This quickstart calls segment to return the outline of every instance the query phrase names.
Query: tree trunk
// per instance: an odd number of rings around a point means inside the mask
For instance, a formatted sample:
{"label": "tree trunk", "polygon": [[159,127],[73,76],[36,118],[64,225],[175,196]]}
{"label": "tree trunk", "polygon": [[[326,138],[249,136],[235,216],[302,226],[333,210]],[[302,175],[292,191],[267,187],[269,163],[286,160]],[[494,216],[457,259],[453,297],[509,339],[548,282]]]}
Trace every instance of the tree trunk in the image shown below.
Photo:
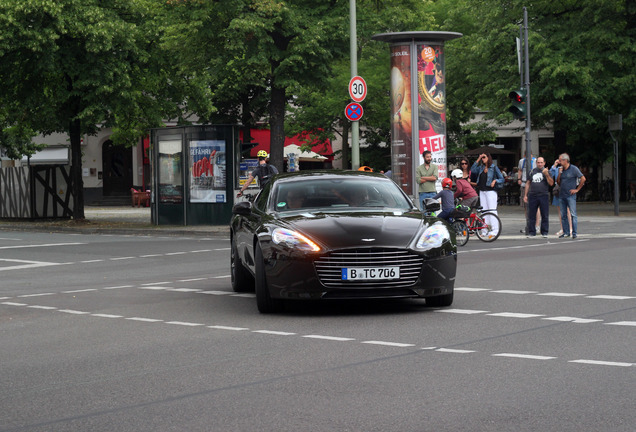
{"label": "tree trunk", "polygon": [[284,129],[284,125],[286,102],[286,89],[273,84],[271,89],[270,110],[270,128],[271,132],[270,151],[270,164],[274,165],[281,172],[283,172],[284,158],[284,142],[285,138]]}
{"label": "tree trunk", "polygon": [[81,123],[79,119],[71,120],[69,131],[71,146],[71,174],[72,184],[73,206],[73,218],[76,220],[85,220],[84,207],[82,169],[81,129]]}

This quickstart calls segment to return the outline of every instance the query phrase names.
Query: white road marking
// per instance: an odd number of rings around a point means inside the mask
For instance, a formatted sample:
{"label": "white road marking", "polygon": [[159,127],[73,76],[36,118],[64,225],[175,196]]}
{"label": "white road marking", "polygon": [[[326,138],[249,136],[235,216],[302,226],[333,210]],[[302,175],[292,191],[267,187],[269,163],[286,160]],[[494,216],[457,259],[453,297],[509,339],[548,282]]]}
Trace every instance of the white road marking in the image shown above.
{"label": "white road marking", "polygon": [[435,310],[435,312],[447,313],[462,314],[478,314],[487,313],[491,311],[479,310],[458,309],[437,309],[439,310]]}
{"label": "white road marking", "polygon": [[272,335],[279,335],[283,336],[296,335],[296,333],[290,332],[275,331],[265,330],[254,330],[253,333],[267,334]]}
{"label": "white road marking", "polygon": [[12,238],[0,238],[0,240],[16,241],[22,241],[22,239]]}
{"label": "white road marking", "polygon": [[474,353],[477,351],[471,350],[452,349],[448,348],[439,348],[434,351],[440,352],[451,353],[466,354],[470,353]]}
{"label": "white road marking", "polygon": [[144,258],[155,257],[164,256],[160,254],[149,254],[147,255],[141,255],[140,258]]}
{"label": "white road marking", "polygon": [[53,243],[49,244],[31,245],[24,245],[6,246],[0,247],[0,249],[8,249],[29,248],[50,247],[68,246],[83,245],[88,244],[86,243],[82,243],[76,242],[78,243]]}
{"label": "white road marking", "polygon": [[634,365],[633,363],[615,362],[604,361],[590,360],[580,359],[578,360],[571,360],[567,362],[572,363],[579,363],[584,364],[599,365],[614,366],[625,367],[629,367]]}
{"label": "white road marking", "polygon": [[636,297],[632,296],[628,296],[608,295],[596,295],[592,296],[588,296],[585,298],[596,299],[601,299],[620,300],[632,299],[636,298]]}
{"label": "white road marking", "polygon": [[395,342],[379,341],[369,340],[371,341],[363,341],[360,343],[366,344],[381,345],[385,346],[400,347],[411,347],[415,346],[414,344],[400,343]]}
{"label": "white road marking", "polygon": [[108,260],[114,261],[123,260],[127,260],[134,259],[137,257],[127,256],[125,257],[119,257],[111,258]]}
{"label": "white road marking", "polygon": [[186,254],[188,252],[173,252],[171,253],[166,253],[163,255],[167,256],[178,255]]}
{"label": "white road marking", "polygon": [[199,253],[210,252],[213,250],[208,249],[204,249],[206,250],[199,250],[191,251],[191,253]]}
{"label": "white road marking", "polygon": [[9,299],[12,297],[0,297],[0,300],[4,300]]}
{"label": "white road marking", "polygon": [[164,281],[162,282],[154,282],[141,284],[141,286],[159,285],[163,285],[173,283],[168,281]]}
{"label": "white road marking", "polygon": [[543,317],[546,315],[538,314],[514,313],[510,312],[509,312],[504,312],[500,313],[496,313],[488,314],[490,316],[502,317],[519,318],[530,318]]}
{"label": "white road marking", "polygon": [[580,323],[587,323],[600,322],[604,320],[599,319],[593,319],[581,318],[565,316],[558,316],[556,317],[546,317],[541,319],[546,320],[548,320],[565,322]]}
{"label": "white road marking", "polygon": [[208,328],[223,330],[238,331],[250,330],[248,329],[250,328],[235,327],[227,326],[215,325],[211,325],[213,326],[208,326]]}
{"label": "white road marking", "polygon": [[536,291],[531,291],[513,290],[495,290],[490,292],[496,293],[515,294],[521,295],[522,294],[535,294],[538,292]]}
{"label": "white road marking", "polygon": [[[125,318],[120,315],[104,314],[98,313],[92,314],[89,312],[66,309],[59,310],[55,307],[39,305],[28,305],[23,303],[11,302],[2,302],[1,304],[11,306],[26,306],[33,309],[54,310],[70,314],[81,315],[89,315],[97,317],[114,318],[123,318],[128,320],[153,323],[162,322],[169,324],[193,327],[202,326],[206,324],[177,321],[164,322],[164,320],[139,317],[129,317]],[[253,333],[290,336],[297,335],[304,338],[317,339],[336,341],[354,341],[357,339],[352,338],[318,335],[298,335],[297,333],[266,330],[254,330]],[[575,360],[569,360],[568,363],[574,363],[594,365],[625,367],[636,366],[636,363],[580,359]],[[494,357],[502,357],[539,360],[549,360],[556,359],[559,357],[514,353],[496,353],[490,355]],[[410,344],[387,341],[368,340],[359,342],[361,343],[374,345],[389,346],[399,348],[403,348],[414,347],[414,344]],[[423,347],[418,349],[446,353],[465,354],[476,353],[479,351],[448,348],[427,347]],[[227,330],[232,331],[245,331],[250,330],[247,328],[217,325],[206,326],[211,329]],[[636,322],[628,321],[607,324],[636,326]],[[569,317],[553,317],[558,320],[575,320],[586,321],[585,319]]]}
{"label": "white road marking", "polygon": [[636,326],[636,321],[619,321],[621,322],[616,322],[606,323],[606,325],[610,325],[625,326]]}
{"label": "white road marking", "polygon": [[130,320],[144,322],[148,322],[153,323],[157,322],[161,322],[164,320],[147,318],[137,317],[129,317],[131,318],[126,318],[124,319]]}
{"label": "white road marking", "polygon": [[143,287],[139,287],[139,289],[148,290],[166,290],[169,288],[158,286],[141,286]]}
{"label": "white road marking", "polygon": [[477,288],[461,287],[457,288],[457,287],[453,289],[456,291],[462,291],[475,292],[486,291],[490,291],[490,289],[482,288]]}
{"label": "white road marking", "polygon": [[216,279],[229,278],[232,276],[230,275],[225,275],[221,276],[217,276],[211,278],[213,279]]}
{"label": "white road marking", "polygon": [[47,262],[33,261],[13,259],[0,259],[0,261],[9,262],[22,263],[24,264],[5,267],[0,267],[0,271],[2,271],[36,268],[40,267],[53,266],[68,264],[69,263],[59,263]]}
{"label": "white road marking", "polygon": [[318,339],[334,341],[351,341],[355,340],[354,338],[336,337],[332,336],[316,335],[304,335],[303,338],[307,338]]}
{"label": "white road marking", "polygon": [[231,297],[236,297],[251,298],[255,298],[256,296],[255,294],[251,293],[243,293],[241,294],[230,294]]}
{"label": "white road marking", "polygon": [[180,292],[197,292],[201,291],[200,289],[184,288],[168,288],[165,290],[169,291]]}
{"label": "white road marking", "polygon": [[168,321],[170,322],[166,322],[166,324],[178,325],[185,326],[193,326],[191,327],[198,326],[202,326],[205,324],[188,322],[174,321]]}
{"label": "white road marking", "polygon": [[91,260],[79,261],[79,263],[90,263],[101,262],[106,261],[103,259],[95,259]]}
{"label": "white road marking", "polygon": [[130,285],[124,285],[122,286],[117,286],[107,287],[101,288],[105,290],[110,290],[126,288],[131,288],[134,286]]}
{"label": "white road marking", "polygon": [[519,358],[526,359],[543,360],[547,360],[556,359],[557,357],[548,356],[530,355],[526,354],[504,353],[500,353],[498,354],[492,354],[492,356],[497,357],[504,357]]}
{"label": "white road marking", "polygon": [[214,251],[227,251],[232,249],[230,248],[217,248],[219,249],[214,249]]}
{"label": "white road marking", "polygon": [[231,292],[221,291],[217,291],[211,290],[213,291],[202,291],[198,292],[201,294],[218,295],[228,295],[232,294]]}
{"label": "white road marking", "polygon": [[77,293],[86,292],[97,291],[97,289],[79,289],[81,290],[76,290],[62,291],[62,293]]}
{"label": "white road marking", "polygon": [[565,297],[585,296],[586,294],[571,293],[557,292],[549,292],[545,293],[540,293],[536,295],[541,296],[546,296]]}
{"label": "white road marking", "polygon": [[208,278],[195,278],[191,279],[187,279],[177,280],[177,282],[187,282],[198,281],[205,280]]}
{"label": "white road marking", "polygon": [[56,293],[39,293],[35,294],[31,294],[17,296],[20,298],[27,297],[31,297],[46,296],[53,295]]}

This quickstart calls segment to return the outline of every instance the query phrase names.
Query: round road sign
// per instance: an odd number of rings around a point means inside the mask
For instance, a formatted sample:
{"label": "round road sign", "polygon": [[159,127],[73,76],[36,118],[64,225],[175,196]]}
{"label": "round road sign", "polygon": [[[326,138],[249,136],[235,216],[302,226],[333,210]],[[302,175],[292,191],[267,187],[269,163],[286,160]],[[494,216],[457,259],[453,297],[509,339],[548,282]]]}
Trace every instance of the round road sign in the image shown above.
{"label": "round road sign", "polygon": [[345,109],[345,115],[349,121],[358,121],[363,115],[363,109],[362,107],[359,103],[353,102],[347,105]]}
{"label": "round road sign", "polygon": [[356,76],[351,79],[349,85],[349,93],[352,100],[356,102],[362,102],[366,98],[367,92],[367,86],[365,81],[361,76]]}

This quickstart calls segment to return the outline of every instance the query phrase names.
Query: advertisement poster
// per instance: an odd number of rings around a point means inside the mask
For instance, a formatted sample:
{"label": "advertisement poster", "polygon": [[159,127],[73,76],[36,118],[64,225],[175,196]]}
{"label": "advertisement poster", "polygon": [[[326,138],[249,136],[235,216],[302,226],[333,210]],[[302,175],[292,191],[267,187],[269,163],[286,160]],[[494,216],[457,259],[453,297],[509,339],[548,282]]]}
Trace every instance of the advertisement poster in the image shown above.
{"label": "advertisement poster", "polygon": [[190,164],[189,162],[191,176],[190,195],[190,202],[195,203],[225,203],[227,198],[226,193],[226,174],[225,141],[221,140],[207,140],[203,141],[190,141]]}
{"label": "advertisement poster", "polygon": [[412,134],[411,69],[410,54],[411,50],[409,45],[391,46],[391,135],[392,139],[391,146],[391,152],[393,173],[392,178],[409,196],[412,192],[414,177],[412,156],[413,150]]}
{"label": "advertisement poster", "polygon": [[159,164],[159,203],[178,204],[182,203],[184,190],[183,189],[182,160],[182,144],[181,140],[163,140],[158,142]]}
{"label": "advertisement poster", "polygon": [[436,45],[417,45],[418,95],[419,150],[419,164],[423,163],[422,151],[429,150],[432,154],[432,163],[438,165],[439,171],[439,176],[436,189],[441,190],[441,180],[447,176],[446,125],[445,111],[446,107],[444,55],[442,46]]}
{"label": "advertisement poster", "polygon": [[[258,159],[244,159],[239,165],[239,187],[242,187],[246,182],[249,176],[252,172],[258,165]],[[258,188],[258,184],[256,179],[253,179],[251,184],[247,188]]]}

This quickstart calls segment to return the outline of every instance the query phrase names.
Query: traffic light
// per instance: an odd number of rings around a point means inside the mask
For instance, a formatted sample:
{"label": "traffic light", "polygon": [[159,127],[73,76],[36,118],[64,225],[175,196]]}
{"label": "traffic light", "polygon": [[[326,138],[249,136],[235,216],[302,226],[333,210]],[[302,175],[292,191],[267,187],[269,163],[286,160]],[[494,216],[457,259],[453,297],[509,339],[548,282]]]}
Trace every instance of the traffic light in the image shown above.
{"label": "traffic light", "polygon": [[513,114],[514,118],[522,120],[526,118],[526,100],[527,94],[526,89],[522,87],[509,93],[509,97],[512,101],[512,105],[507,110]]}

